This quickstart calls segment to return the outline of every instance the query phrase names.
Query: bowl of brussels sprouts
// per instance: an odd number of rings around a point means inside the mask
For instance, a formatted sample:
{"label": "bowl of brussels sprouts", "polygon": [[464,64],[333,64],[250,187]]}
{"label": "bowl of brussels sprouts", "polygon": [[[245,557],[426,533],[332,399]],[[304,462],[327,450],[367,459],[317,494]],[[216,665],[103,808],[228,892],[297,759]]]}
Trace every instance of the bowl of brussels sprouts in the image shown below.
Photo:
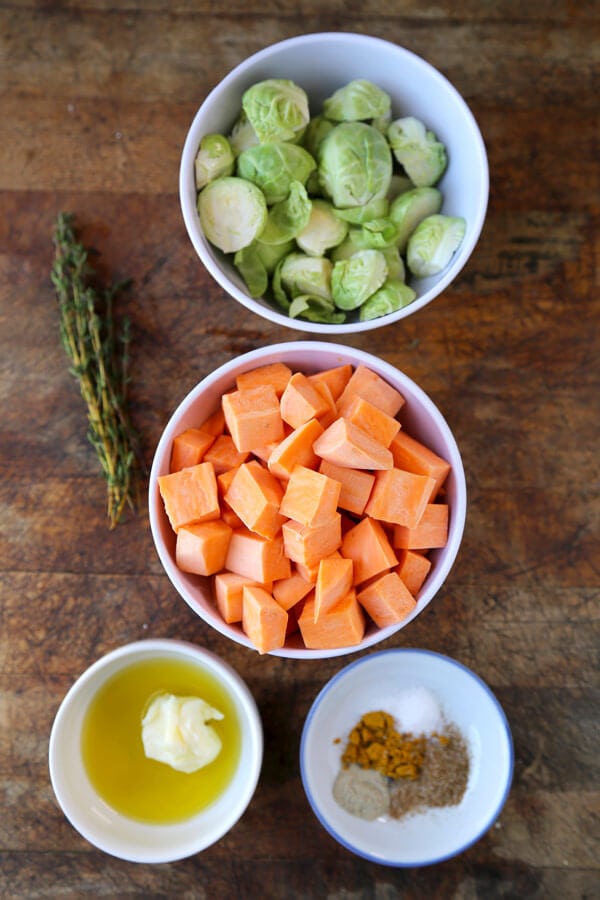
{"label": "bowl of brussels sprouts", "polygon": [[190,240],[205,268],[229,295],[253,312],[277,324],[304,331],[330,334],[364,331],[394,323],[424,307],[453,282],[467,262],[479,238],[487,210],[489,178],[486,150],[478,125],[461,95],[439,71],[413,52],[379,38],[342,32],[301,35],[266,47],[239,64],[209,93],[194,117],[183,147],[179,178],[181,210]]}

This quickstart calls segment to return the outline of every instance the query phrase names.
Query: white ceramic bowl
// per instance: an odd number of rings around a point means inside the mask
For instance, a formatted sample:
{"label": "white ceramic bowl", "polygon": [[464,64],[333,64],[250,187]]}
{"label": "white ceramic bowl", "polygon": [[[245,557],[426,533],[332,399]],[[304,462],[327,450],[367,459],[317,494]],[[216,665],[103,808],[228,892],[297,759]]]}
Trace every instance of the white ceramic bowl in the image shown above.
{"label": "white ceramic bowl", "polygon": [[[104,852],[128,861],[144,863],[161,863],[181,859],[200,852],[221,838],[242,816],[254,793],[262,765],[263,745],[262,725],[255,702],[247,686],[234,669],[210,651],[185,642],[167,639],[148,639],[123,646],[102,657],[83,673],[66,694],[57,712],[50,735],[49,762],[51,782],[58,802],[68,820],[85,839]],[[174,824],[144,824],[118,813],[101,798],[91,783],[83,763],[81,748],[82,725],[91,700],[108,678],[134,662],[171,656],[189,662],[210,674],[222,684],[233,701],[239,719],[242,737],[240,757],[233,777],[224,791],[211,805],[192,817]]]}
{"label": "white ceramic bowl", "polygon": [[[465,101],[444,76],[427,62],[407,49],[374,37],[351,33],[315,33],[292,38],[267,47],[240,63],[206,96],[193,120],[183,146],[179,178],[180,201],[185,224],[194,249],[209,272],[225,291],[250,310],[277,324],[304,331],[325,334],[366,331],[396,322],[426,306],[453,281],[466,264],[479,238],[487,209],[489,186],[487,155],[479,128]],[[409,115],[422,119],[447,147],[449,164],[439,186],[444,198],[442,213],[466,218],[467,228],[463,242],[444,271],[436,276],[410,281],[418,296],[411,304],[392,314],[365,322],[348,322],[338,325],[313,323],[289,317],[264,300],[250,297],[243,281],[231,262],[205,239],[197,213],[194,174],[194,160],[201,138],[211,132],[229,133],[239,114],[243,92],[254,83],[270,77],[289,78],[306,90],[313,114],[321,110],[322,100],[353,79],[369,79],[390,94],[394,118]]]}
{"label": "white ceramic bowl", "polygon": [[[394,649],[368,655],[346,666],[326,684],[314,701],[303,728],[300,751],[301,777],[308,800],[320,823],[338,842],[352,852],[373,862],[395,867],[415,867],[440,862],[462,852],[482,837],[499,816],[510,790],[513,768],[513,747],[509,724],[498,701],[486,684],[467,667],[445,656],[428,651],[412,649]],[[397,691],[419,687],[425,688],[435,696],[447,719],[458,727],[466,741],[470,757],[470,771],[467,789],[459,805],[428,810],[397,820],[385,817],[372,821],[365,821],[346,812],[332,797],[332,787],[340,766],[340,758],[349,732],[365,712],[390,706]]]}
{"label": "white ceramic bowl", "polygon": [[175,561],[175,535],[167,518],[158,486],[158,476],[169,472],[172,439],[186,428],[196,426],[217,409],[223,393],[234,387],[237,374],[277,361],[285,362],[292,370],[300,370],[308,373],[348,363],[369,367],[402,393],[406,402],[398,416],[407,432],[427,445],[451,464],[451,472],[446,482],[447,501],[450,508],[449,536],[446,547],[429,553],[433,564],[427,579],[417,597],[417,606],[402,623],[382,629],[369,626],[360,645],[330,651],[306,650],[298,635],[290,635],[283,650],[274,651],[274,655],[299,658],[316,658],[342,655],[364,649],[386,639],[415,618],[430,602],[443,584],[454,562],[461,542],[466,514],[466,483],[461,457],[455,440],[443,416],[427,395],[407,376],[383,360],[363,351],[338,344],[314,341],[298,341],[267,346],[242,355],[223,365],[200,382],[181,402],[169,420],[156,449],[149,480],[149,514],[151,531],[159,557],[170,580],[180,595],[197,614],[222,634],[248,647],[253,647],[238,624],[225,624],[213,603],[209,580],[202,577],[188,574],[178,568]]}

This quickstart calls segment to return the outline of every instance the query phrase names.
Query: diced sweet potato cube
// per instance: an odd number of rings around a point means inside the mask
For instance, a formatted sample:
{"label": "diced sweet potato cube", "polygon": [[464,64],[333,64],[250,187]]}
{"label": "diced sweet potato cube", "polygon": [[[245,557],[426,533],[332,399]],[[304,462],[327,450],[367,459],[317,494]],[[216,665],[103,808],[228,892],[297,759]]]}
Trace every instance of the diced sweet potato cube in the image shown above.
{"label": "diced sweet potato cube", "polygon": [[225,501],[249,529],[267,538],[273,538],[280,530],[285,518],[279,511],[283,491],[278,480],[256,460],[241,465],[236,472],[225,495]]}
{"label": "diced sweet potato cube", "polygon": [[291,574],[289,578],[279,580],[273,584],[272,594],[275,599],[283,609],[288,610],[294,606],[308,594],[313,588],[313,584],[307,580],[296,570]]}
{"label": "diced sweet potato cube", "polygon": [[352,374],[352,366],[349,364],[344,364],[325,370],[319,371],[308,376],[310,381],[314,383],[326,383],[335,402],[339,399]]}
{"label": "diced sweet potato cube", "polygon": [[387,523],[403,525],[409,528],[415,528],[423,514],[435,483],[431,477],[407,472],[393,467],[393,469],[376,473],[375,483],[365,510],[367,515]]}
{"label": "diced sweet potato cube", "polygon": [[220,512],[216,478],[213,465],[207,461],[158,478],[158,485],[171,526],[176,533],[181,526],[220,518]]}
{"label": "diced sweet potato cube", "polygon": [[362,515],[369,498],[376,477],[371,472],[336,465],[324,459],[319,464],[319,472],[339,482],[341,486],[338,503],[339,507],[357,515]]}
{"label": "diced sweet potato cube", "polygon": [[280,510],[281,514],[303,525],[310,526],[317,525],[331,520],[337,510],[340,491],[340,483],[321,473],[307,467],[298,465],[293,470],[288,481],[281,503]]}
{"label": "diced sweet potato cube", "polygon": [[345,408],[343,416],[365,431],[380,444],[388,449],[393,439],[400,429],[399,421],[360,396],[356,396],[350,400]]}
{"label": "diced sweet potato cube", "polygon": [[250,452],[256,447],[261,447],[271,442],[280,440],[284,434],[278,396],[272,384],[263,384],[246,390],[237,390],[224,395],[222,399],[222,406],[227,426],[237,450],[241,452]]}
{"label": "diced sweet potato cube", "polygon": [[426,475],[434,479],[435,484],[430,501],[435,497],[444,483],[451,467],[449,463],[433,451],[401,429],[395,436],[390,445],[395,467],[417,474]]}
{"label": "diced sweet potato cube", "polygon": [[354,371],[338,401],[338,409],[342,416],[348,404],[355,396],[360,396],[392,417],[396,416],[405,401],[401,393],[390,385],[379,375],[363,365],[358,365]]}
{"label": "diced sweet potato cube", "polygon": [[317,565],[320,559],[333,553],[341,544],[342,539],[341,530],[341,517],[339,513],[335,513],[331,519],[321,524],[313,526],[307,526],[292,520],[285,522],[282,527],[282,533],[285,551],[287,557],[298,564],[309,567]]}
{"label": "diced sweet potato cube", "polygon": [[246,372],[239,374],[236,378],[236,385],[238,390],[245,390],[263,385],[272,385],[278,397],[281,397],[292,374],[291,370],[288,366],[281,362],[277,362],[260,366]]}
{"label": "diced sweet potato cube", "polygon": [[339,553],[335,553],[330,556],[321,559],[315,586],[315,597],[314,610],[315,622],[330,610],[346,595],[353,585],[353,563],[351,559],[344,558]]}
{"label": "diced sweet potato cube", "polygon": [[196,465],[203,461],[204,454],[215,441],[215,436],[201,429],[189,428],[174,437],[173,441],[170,464],[170,471],[174,472],[190,466]]}
{"label": "diced sweet potato cube", "polygon": [[298,619],[299,626],[305,646],[309,649],[332,649],[355,646],[361,642],[364,636],[365,626],[365,615],[356,598],[356,592],[352,588],[332,609],[320,616],[316,624],[314,618],[314,595],[309,595],[306,599],[302,611]]}
{"label": "diced sweet potato cube", "polygon": [[284,554],[283,540],[281,534],[270,540],[244,528],[232,532],[224,568],[245,576],[256,582],[263,584],[288,577],[291,573],[291,566],[290,561]]}
{"label": "diced sweet potato cube", "polygon": [[415,599],[399,576],[395,571],[390,571],[370,583],[358,593],[357,599],[378,627],[383,628],[399,623],[413,610],[416,605]]}
{"label": "diced sweet potato cube", "polygon": [[425,550],[443,547],[447,544],[449,511],[448,504],[435,503],[427,505],[417,525],[413,529],[402,525],[395,525],[392,538],[392,545],[397,548],[414,550],[418,549]]}
{"label": "diced sweet potato cube", "polygon": [[213,581],[213,589],[216,605],[224,621],[229,624],[242,621],[242,590],[245,585],[251,585],[263,587],[267,591],[271,590],[271,584],[265,585],[260,585],[245,576],[227,571],[223,571],[216,574]]}
{"label": "diced sweet potato cube", "polygon": [[391,469],[393,465],[393,459],[391,451],[376,440],[364,430],[344,417],[340,417],[332,423],[314,443],[313,448],[317,455],[336,465],[351,468],[373,470]]}
{"label": "diced sweet potato cube", "polygon": [[270,471],[279,478],[288,480],[296,464],[311,469],[316,467],[318,459],[313,449],[313,443],[324,431],[323,427],[317,419],[310,419],[293,431],[273,448],[268,458],[267,464]]}
{"label": "diced sweet potato cube", "polygon": [[237,467],[248,459],[249,453],[238,451],[230,435],[224,434],[217,437],[214,442],[204,455],[204,461],[212,463],[217,475]]}
{"label": "diced sweet potato cube", "polygon": [[313,418],[317,418],[328,411],[329,405],[322,393],[309,380],[307,376],[300,372],[295,372],[289,380],[281,397],[280,406],[282,419],[295,429],[306,422]]}
{"label": "diced sweet potato cube", "polygon": [[416,597],[424,583],[431,568],[432,564],[431,560],[426,556],[420,553],[409,550],[401,550],[398,554],[399,563],[395,570],[405,584],[412,595]]}
{"label": "diced sweet potato cube", "polygon": [[176,548],[176,564],[182,571],[207,576],[214,574],[223,568],[227,553],[232,528],[222,520],[219,519],[180,527],[177,533]]}
{"label": "diced sweet potato cube", "polygon": [[367,516],[345,533],[342,540],[341,551],[343,556],[354,561],[354,581],[357,585],[372,577],[396,566],[398,561],[396,556],[381,523]]}
{"label": "diced sweet potato cube", "polygon": [[267,591],[257,586],[247,585],[242,588],[242,627],[244,632],[250,639],[255,647],[261,654],[280,649],[284,646],[286,634],[288,615]]}
{"label": "diced sweet potato cube", "polygon": [[225,432],[225,421],[222,408],[220,407],[199,426],[201,430],[212,434],[216,437]]}

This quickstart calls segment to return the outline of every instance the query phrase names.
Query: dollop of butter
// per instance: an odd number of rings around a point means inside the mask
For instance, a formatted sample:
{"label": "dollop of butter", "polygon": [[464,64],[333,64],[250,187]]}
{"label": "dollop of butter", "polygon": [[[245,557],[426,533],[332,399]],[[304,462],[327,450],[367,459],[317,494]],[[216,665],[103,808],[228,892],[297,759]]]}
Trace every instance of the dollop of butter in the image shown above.
{"label": "dollop of butter", "polygon": [[191,773],[211,763],[218,755],[222,748],[222,741],[213,727],[208,723],[212,720],[219,720],[224,718],[223,714],[200,698],[180,696],[165,693],[157,696],[152,700],[142,720],[142,740],[146,757],[162,762],[181,772]]}

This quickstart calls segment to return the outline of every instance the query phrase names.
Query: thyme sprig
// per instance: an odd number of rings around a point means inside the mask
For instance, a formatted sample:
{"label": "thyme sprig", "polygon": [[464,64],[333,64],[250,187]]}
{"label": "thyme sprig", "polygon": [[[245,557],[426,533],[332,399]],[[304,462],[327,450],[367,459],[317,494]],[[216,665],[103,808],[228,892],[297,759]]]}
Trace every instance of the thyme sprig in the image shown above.
{"label": "thyme sprig", "polygon": [[88,411],[88,438],[97,455],[107,484],[109,525],[112,529],[122,520],[126,507],[135,509],[138,499],[139,477],[144,468],[136,433],[131,423],[127,407],[127,394],[130,336],[130,322],[125,317],[116,322],[113,306],[116,295],[130,285],[128,281],[119,282],[106,288],[98,289],[96,274],[88,259],[88,251],[76,238],[71,214],[59,213],[53,236],[55,255],[51,276],[59,307],[61,343],[70,362],[69,370],[79,384],[80,392]]}

